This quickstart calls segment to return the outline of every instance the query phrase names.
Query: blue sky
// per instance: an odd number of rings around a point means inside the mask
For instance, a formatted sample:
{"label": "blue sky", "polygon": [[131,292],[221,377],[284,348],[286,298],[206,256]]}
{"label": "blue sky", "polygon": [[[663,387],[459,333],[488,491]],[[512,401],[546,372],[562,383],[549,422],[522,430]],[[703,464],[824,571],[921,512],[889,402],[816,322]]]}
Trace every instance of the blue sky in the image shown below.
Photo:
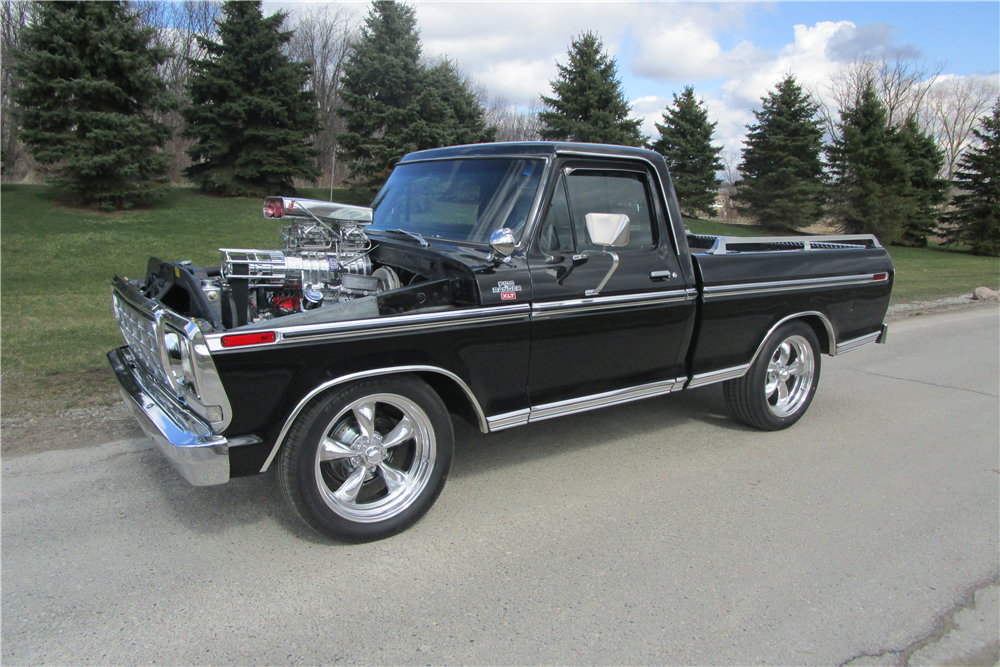
{"label": "blue sky", "polygon": [[[617,61],[625,93],[633,105],[633,116],[643,119],[646,133],[654,132],[653,123],[674,94],[690,83],[707,103],[710,118],[719,122],[716,139],[728,149],[738,149],[744,129],[761,97],[788,71],[807,87],[818,89],[855,56],[905,52],[930,66],[942,63],[944,76],[986,75],[996,82],[1000,72],[1000,2],[644,2],[444,2],[416,0],[414,5],[426,57],[448,56],[495,95],[503,95],[513,103],[525,106],[540,94],[550,94],[549,81],[557,76],[556,62],[566,62],[566,51],[572,38],[586,31],[596,31]],[[294,13],[299,9],[321,3],[265,2],[265,12],[281,7]],[[368,3],[346,4],[360,19],[367,13]]]}
{"label": "blue sky", "polygon": [[896,42],[916,46],[930,61],[947,61],[951,73],[966,75],[996,70],[1000,54],[1000,2],[785,2],[772,5],[773,11],[762,9],[756,13],[746,36],[750,38],[756,37],[767,48],[779,48],[788,37],[788,26],[798,23],[812,25],[820,21],[851,21],[858,25],[885,23],[894,27]]}
{"label": "blue sky", "polygon": [[[793,26],[799,24],[810,26],[823,21],[850,21],[859,26],[886,25],[895,45],[911,48],[930,64],[943,63],[947,73],[961,76],[994,73],[1000,68],[1000,2],[783,2],[749,5],[744,23],[735,30],[718,33],[717,38],[723,49],[730,50],[741,41],[750,41],[762,48],[776,52],[794,39]],[[627,66],[629,52],[627,40],[620,55],[625,66],[619,66],[623,80],[635,97],[659,94],[663,86],[650,80],[633,75]],[[709,81],[692,81],[693,85],[718,85],[721,80]]]}

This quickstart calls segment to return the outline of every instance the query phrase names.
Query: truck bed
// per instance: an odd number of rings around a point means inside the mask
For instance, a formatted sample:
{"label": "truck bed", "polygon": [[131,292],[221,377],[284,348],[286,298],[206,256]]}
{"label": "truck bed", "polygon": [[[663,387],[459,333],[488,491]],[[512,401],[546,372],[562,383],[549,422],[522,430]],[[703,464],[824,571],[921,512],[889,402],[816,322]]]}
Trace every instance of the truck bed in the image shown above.
{"label": "truck bed", "polygon": [[806,314],[825,352],[832,355],[845,350],[854,342],[879,334],[889,303],[894,273],[889,255],[873,235],[790,237],[734,237],[687,235],[700,292],[697,330],[689,356],[693,387],[719,380],[719,373],[737,376],[742,374],[760,343],[777,324],[791,316]]}

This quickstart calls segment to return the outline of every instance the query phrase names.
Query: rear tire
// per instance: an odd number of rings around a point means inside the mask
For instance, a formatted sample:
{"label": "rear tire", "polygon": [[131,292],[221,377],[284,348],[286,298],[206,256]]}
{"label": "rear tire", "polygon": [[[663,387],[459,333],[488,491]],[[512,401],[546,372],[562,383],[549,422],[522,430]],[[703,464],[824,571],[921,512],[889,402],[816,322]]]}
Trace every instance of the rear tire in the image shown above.
{"label": "rear tire", "polygon": [[805,322],[795,321],[779,327],[767,340],[748,371],[743,377],[725,382],[723,386],[727,403],[734,416],[745,424],[764,430],[774,431],[789,427],[801,418],[813,400],[820,376],[820,348],[815,332]]}
{"label": "rear tire", "polygon": [[369,380],[336,389],[319,399],[296,419],[281,452],[277,473],[279,488],[299,517],[318,532],[347,542],[364,542],[385,538],[408,528],[427,512],[443,489],[452,460],[454,438],[450,416],[442,400],[425,382],[410,375]]}

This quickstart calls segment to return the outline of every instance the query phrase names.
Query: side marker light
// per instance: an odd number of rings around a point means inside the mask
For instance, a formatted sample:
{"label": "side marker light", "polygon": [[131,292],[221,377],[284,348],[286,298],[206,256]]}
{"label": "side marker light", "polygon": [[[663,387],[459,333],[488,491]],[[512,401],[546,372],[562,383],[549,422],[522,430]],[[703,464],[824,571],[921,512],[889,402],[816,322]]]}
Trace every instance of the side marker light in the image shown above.
{"label": "side marker light", "polygon": [[223,348],[231,348],[250,345],[272,343],[277,340],[277,334],[274,332],[256,332],[252,333],[247,333],[227,335],[222,337],[221,342]]}

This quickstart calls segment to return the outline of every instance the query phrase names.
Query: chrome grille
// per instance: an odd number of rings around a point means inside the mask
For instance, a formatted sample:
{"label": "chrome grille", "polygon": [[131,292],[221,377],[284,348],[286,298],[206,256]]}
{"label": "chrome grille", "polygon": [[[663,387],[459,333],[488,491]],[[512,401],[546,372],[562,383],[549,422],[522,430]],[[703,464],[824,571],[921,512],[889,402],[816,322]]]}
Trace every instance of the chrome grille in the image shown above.
{"label": "chrome grille", "polygon": [[163,384],[168,384],[166,376],[162,367],[154,320],[148,315],[130,305],[127,301],[115,295],[114,300],[115,315],[126,343],[131,350],[135,358],[140,361],[144,368]]}

